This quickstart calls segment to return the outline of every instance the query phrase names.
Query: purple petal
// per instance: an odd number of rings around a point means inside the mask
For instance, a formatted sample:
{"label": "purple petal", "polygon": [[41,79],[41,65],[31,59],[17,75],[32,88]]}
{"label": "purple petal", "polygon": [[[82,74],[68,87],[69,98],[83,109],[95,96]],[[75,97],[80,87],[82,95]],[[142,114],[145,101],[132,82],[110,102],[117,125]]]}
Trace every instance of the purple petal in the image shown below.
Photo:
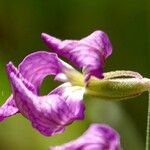
{"label": "purple petal", "polygon": [[85,81],[88,81],[90,77],[90,76],[94,76],[98,78],[103,78],[103,68],[105,59],[112,53],[112,47],[108,37],[104,32],[100,31],[96,31],[94,32],[88,36],[80,40],[66,40],[62,41],[45,33],[42,33],[42,38],[44,41],[48,46],[50,48],[60,55],[62,55],[67,58],[78,67],[83,69],[83,70],[85,74]]}
{"label": "purple petal", "polygon": [[[75,120],[84,118],[84,106],[82,101],[83,97],[83,91],[82,93],[79,86],[79,90],[76,86],[73,90],[73,88],[70,83],[66,83],[59,87],[48,95],[46,96],[39,96],[35,94],[31,83],[25,80],[15,67],[11,64],[8,64],[7,67],[8,73],[12,87],[13,95],[17,106],[21,114],[31,121],[33,127],[35,128],[44,135],[48,136],[60,133],[64,131],[65,126],[71,123]],[[77,96],[75,99],[75,95]]]}
{"label": "purple petal", "polygon": [[11,95],[6,101],[3,105],[4,106],[0,107],[0,121],[2,121],[6,118],[11,116],[17,113],[18,112],[18,108],[16,106],[14,99],[12,97],[14,96]]}
{"label": "purple petal", "polygon": [[75,140],[61,146],[52,147],[48,150],[120,150],[120,139],[118,133],[113,129],[107,125],[103,124],[92,124],[89,128],[82,136]]}
{"label": "purple petal", "polygon": [[43,52],[45,51],[38,51],[40,52],[36,52],[29,55],[21,62],[18,68],[19,72],[21,73],[23,77],[33,84],[36,89],[37,93],[39,93],[39,88],[41,84],[41,83],[46,76],[51,75],[56,75],[63,74],[64,76],[66,75],[62,73],[68,69],[72,69],[72,67],[67,64],[59,59],[55,53]]}
{"label": "purple petal", "polygon": [[[52,53],[45,52],[43,51],[38,51],[40,52],[36,52],[29,55],[21,62],[18,68],[18,71],[10,64],[12,67],[10,68],[17,71],[18,73],[24,82],[28,82],[28,87],[30,83],[30,89],[33,93],[38,94],[39,94],[39,89],[42,82],[44,78],[48,75],[56,75],[56,79],[62,80],[63,82],[67,78],[63,72],[64,72],[67,70],[73,69],[73,68],[64,62],[59,59],[56,54]],[[4,119],[17,113],[18,112],[19,112],[17,107],[16,106],[15,101],[12,95],[11,95],[4,105],[3,104],[0,108],[0,121],[4,120]],[[20,71],[21,74],[19,74]],[[23,79],[25,78],[26,80]],[[10,71],[11,73],[11,70]]]}
{"label": "purple petal", "polygon": [[75,115],[75,119],[83,119],[84,117],[84,110],[85,110],[83,102],[83,95],[85,91],[84,92],[84,88],[77,86],[72,86],[72,84],[68,82],[69,83],[65,83],[60,86],[52,91],[49,95],[54,94],[56,94],[63,98],[65,101],[69,106],[71,109],[69,110],[73,112],[71,113]]}

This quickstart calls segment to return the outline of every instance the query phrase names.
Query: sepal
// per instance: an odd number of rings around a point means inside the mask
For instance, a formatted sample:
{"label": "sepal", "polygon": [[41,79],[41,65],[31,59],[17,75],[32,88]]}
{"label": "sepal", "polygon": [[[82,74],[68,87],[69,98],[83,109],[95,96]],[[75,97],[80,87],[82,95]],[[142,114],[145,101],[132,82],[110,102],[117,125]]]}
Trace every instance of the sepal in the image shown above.
{"label": "sepal", "polygon": [[139,95],[145,91],[148,91],[150,88],[150,79],[146,78],[144,78],[139,74],[135,72],[129,71],[117,71],[108,73],[110,72],[104,74],[104,79],[102,79],[100,80],[94,77],[90,79],[86,88],[86,89],[85,95],[96,96],[106,100],[118,100],[127,99],[135,97]]}

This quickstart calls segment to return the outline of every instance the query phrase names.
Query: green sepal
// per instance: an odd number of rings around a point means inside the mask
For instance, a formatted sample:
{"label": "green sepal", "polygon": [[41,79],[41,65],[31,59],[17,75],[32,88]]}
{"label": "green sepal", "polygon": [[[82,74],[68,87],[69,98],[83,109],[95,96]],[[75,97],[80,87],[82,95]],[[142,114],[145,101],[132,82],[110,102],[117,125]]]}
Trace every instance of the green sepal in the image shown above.
{"label": "green sepal", "polygon": [[92,96],[94,96],[107,100],[119,100],[132,98],[139,95],[145,91],[148,91],[150,88],[150,79],[144,78],[123,78],[105,79],[105,78],[100,80],[100,79],[95,78],[91,78],[86,88],[86,90],[85,94]]}

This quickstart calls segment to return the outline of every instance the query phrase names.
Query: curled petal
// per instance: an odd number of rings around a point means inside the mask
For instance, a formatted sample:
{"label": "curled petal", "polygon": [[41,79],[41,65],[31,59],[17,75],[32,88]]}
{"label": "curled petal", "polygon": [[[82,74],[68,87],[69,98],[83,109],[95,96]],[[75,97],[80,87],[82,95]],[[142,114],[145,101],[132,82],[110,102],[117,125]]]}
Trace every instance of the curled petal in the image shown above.
{"label": "curled petal", "polygon": [[120,139],[118,133],[113,129],[107,125],[103,124],[92,124],[89,128],[82,136],[75,140],[65,144],[61,146],[52,147],[48,150],[120,150]]}
{"label": "curled petal", "polygon": [[[84,117],[83,112],[84,114],[84,106],[82,100],[83,96],[83,92],[80,92],[80,86],[78,90],[77,87],[72,88],[70,83],[66,83],[59,87],[48,95],[46,96],[40,96],[36,95],[33,91],[32,84],[25,80],[13,65],[14,64],[8,64],[7,67],[8,73],[12,87],[13,95],[17,106],[21,114],[31,121],[33,127],[35,128],[44,135],[49,136],[60,133],[64,131],[65,126],[71,123],[75,120],[79,119],[83,119]],[[76,98],[72,96],[75,95],[78,94]]]}
{"label": "curled petal", "polygon": [[33,84],[37,91],[38,92],[39,92],[39,88],[41,84],[41,83],[46,76],[51,75],[55,75],[60,77],[60,73],[62,77],[63,75],[63,80],[65,77],[65,79],[67,78],[64,73],[66,70],[73,69],[72,67],[61,60],[57,57],[57,54],[53,53],[52,53],[41,51],[37,52],[36,52],[29,55],[21,62],[18,68],[19,72],[21,73],[23,77]]}
{"label": "curled petal", "polygon": [[[57,80],[59,80],[64,81],[68,79],[64,73],[65,71],[73,69],[72,67],[61,60],[57,57],[57,54],[53,53],[43,52],[45,51],[41,51],[30,54],[26,57],[25,58],[20,64],[18,68],[18,71],[10,62],[8,72],[9,75],[12,71],[15,71],[17,75],[21,78],[24,83],[24,84],[28,85],[28,86],[33,93],[38,94],[39,94],[39,89],[42,82],[44,78],[48,75],[55,75]],[[19,111],[15,103],[15,100],[12,95],[8,98],[8,99],[5,104],[0,107],[0,121],[4,120],[6,118],[15,114]]]}
{"label": "curled petal", "polygon": [[62,55],[67,58],[78,67],[83,69],[85,76],[85,81],[87,82],[89,80],[90,76],[94,76],[98,78],[103,78],[103,67],[105,59],[112,53],[112,47],[108,37],[104,32],[100,31],[95,31],[90,35],[80,40],[66,40],[62,41],[45,33],[42,33],[42,38],[49,48],[51,48],[60,55]]}

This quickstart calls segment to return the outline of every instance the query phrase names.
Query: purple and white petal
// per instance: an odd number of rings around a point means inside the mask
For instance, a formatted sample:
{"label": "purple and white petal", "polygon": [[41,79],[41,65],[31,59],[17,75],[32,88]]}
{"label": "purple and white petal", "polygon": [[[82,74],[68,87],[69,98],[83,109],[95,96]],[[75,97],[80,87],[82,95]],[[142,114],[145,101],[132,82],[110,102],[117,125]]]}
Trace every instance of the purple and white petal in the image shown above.
{"label": "purple and white petal", "polygon": [[[62,133],[64,130],[65,126],[71,123],[76,120],[85,118],[84,117],[84,105],[82,101],[83,97],[83,93],[82,91],[81,93],[80,86],[78,90],[76,86],[74,90],[70,84],[71,83],[66,83],[59,87],[48,95],[46,96],[40,96],[36,95],[33,91],[32,84],[24,79],[20,73],[18,71],[13,65],[9,63],[7,66],[8,73],[10,81],[10,82],[12,86],[13,95],[17,106],[21,114],[31,121],[33,127],[35,128],[44,135],[46,136],[50,136],[55,134]],[[75,95],[78,94],[78,97],[72,96]]]}
{"label": "purple and white petal", "polygon": [[83,101],[83,95],[85,91],[85,88],[84,87],[74,86],[70,83],[69,82],[65,83],[61,85],[55,89],[51,92],[50,91],[49,95],[54,94],[56,94],[63,98],[67,104],[70,108],[70,112],[72,112],[72,113],[75,117],[75,119],[83,119],[84,117],[84,113],[85,107]]}
{"label": "purple and white petal", "polygon": [[47,46],[60,55],[62,55],[68,59],[74,64],[78,67],[83,69],[83,71],[85,75],[85,81],[87,82],[91,76],[94,76],[98,78],[103,78],[103,68],[105,60],[112,52],[112,47],[108,37],[103,31],[96,31],[94,32],[88,36],[80,40],[65,40],[63,41],[54,37],[51,36],[45,33],[41,33],[43,34],[41,35],[43,40],[47,45]]}
{"label": "purple and white petal", "polygon": [[75,140],[60,146],[57,146],[49,148],[49,150],[119,150],[121,149],[120,144],[120,139],[119,135],[114,129],[107,125],[103,124],[92,124],[89,128],[82,136]]}

